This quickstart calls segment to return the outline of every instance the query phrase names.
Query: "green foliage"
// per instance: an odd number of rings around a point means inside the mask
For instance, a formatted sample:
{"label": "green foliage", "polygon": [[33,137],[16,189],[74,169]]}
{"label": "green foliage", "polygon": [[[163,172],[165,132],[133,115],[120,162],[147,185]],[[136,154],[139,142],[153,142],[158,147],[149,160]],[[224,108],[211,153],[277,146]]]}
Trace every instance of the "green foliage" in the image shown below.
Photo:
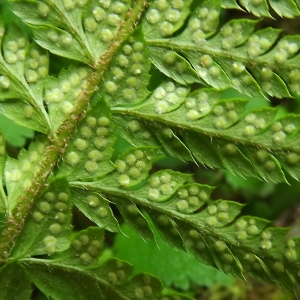
{"label": "green foliage", "polygon": [[31,292],[32,292],[31,288],[31,284],[29,278],[27,277],[23,267],[15,264],[8,264],[0,269],[0,275],[1,297],[4,299],[30,299]]}
{"label": "green foliage", "polygon": [[31,130],[25,127],[23,127],[15,123],[10,119],[6,117],[2,114],[0,114],[0,124],[1,132],[3,132],[4,138],[9,144],[15,147],[22,147],[25,145],[26,139],[30,139],[34,137],[34,132]]}
{"label": "green foliage", "polygon": [[[291,110],[277,109],[267,102],[270,97],[298,99],[300,94],[300,37],[296,35],[283,35],[280,29],[260,25],[259,20],[247,14],[245,18],[222,19],[227,8],[242,8],[258,17],[270,17],[273,12],[288,18],[299,16],[298,3],[292,0],[281,2],[269,0],[236,1],[226,0],[185,1],[181,0],[129,1],[92,0],[24,1],[9,1],[0,19],[0,111],[7,118],[35,133],[28,146],[21,149],[17,158],[6,154],[4,137],[9,143],[8,132],[4,127],[0,140],[0,299],[31,299],[32,282],[40,295],[54,299],[137,299],[182,300],[190,298],[183,295],[165,295],[159,278],[142,272],[134,275],[131,264],[119,259],[102,257],[105,231],[122,232],[120,223],[125,223],[137,232],[139,238],[156,242],[163,247],[162,237],[171,247],[191,253],[198,261],[216,268],[231,276],[243,278],[247,276],[274,283],[293,293],[300,278],[300,239],[287,236],[288,228],[273,227],[268,220],[242,214],[243,204],[223,199],[214,200],[212,193],[216,187],[196,182],[192,172],[155,167],[155,162],[169,156],[197,165],[223,169],[242,178],[253,177],[276,184],[300,179],[300,146],[299,141],[300,115]],[[94,225],[79,231],[72,221],[77,212],[86,216]],[[182,282],[163,278],[168,275],[166,269],[164,275],[159,274],[164,281],[184,288],[188,285],[186,277]],[[184,260],[184,267],[194,264],[192,260]],[[15,289],[16,273],[22,278]],[[23,128],[19,135],[25,135]]]}
{"label": "green foliage", "polygon": [[166,286],[174,286],[183,290],[188,290],[191,284],[196,284],[200,286],[205,286],[210,287],[217,283],[223,285],[230,285],[235,282],[228,276],[209,266],[200,263],[192,256],[182,251],[173,248],[164,241],[155,230],[155,228],[152,228],[155,236],[155,242],[151,241],[146,242],[140,239],[136,233],[127,226],[122,226],[122,231],[125,235],[119,234],[116,239],[113,250],[115,255],[119,258],[128,261],[134,265],[134,273],[138,273],[142,271],[146,271],[159,277]]}
{"label": "green foliage", "polygon": [[239,1],[241,6],[238,5],[236,0],[226,0],[221,2],[224,8],[234,8],[241,9],[243,8],[257,16],[263,16],[272,17],[269,11],[269,7],[273,9],[279,16],[284,17],[290,18],[298,16],[300,12],[297,6],[300,3],[296,0],[279,1],[273,0],[257,0],[251,1],[245,0]]}

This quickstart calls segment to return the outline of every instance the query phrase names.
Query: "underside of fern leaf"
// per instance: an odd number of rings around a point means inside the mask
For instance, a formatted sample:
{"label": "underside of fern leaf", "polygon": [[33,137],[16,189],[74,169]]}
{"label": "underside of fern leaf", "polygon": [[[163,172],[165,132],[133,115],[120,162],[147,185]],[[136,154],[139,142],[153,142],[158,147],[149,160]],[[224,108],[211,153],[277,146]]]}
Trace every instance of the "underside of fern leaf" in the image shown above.
{"label": "underside of fern leaf", "polygon": [[[253,97],[260,97],[261,102],[271,98],[300,98],[300,36],[284,35],[279,29],[261,26],[259,20],[249,16],[223,21],[222,15],[230,8],[240,9],[261,17],[281,16],[291,18],[299,16],[298,1],[289,0],[282,4],[272,0],[239,1],[223,0],[185,1],[181,0],[129,1],[46,0],[42,1],[10,1],[11,11],[28,26],[27,35],[14,24],[7,25],[0,18],[0,111],[15,122],[36,131],[35,138],[15,158],[5,153],[5,140],[0,135],[0,288],[3,298],[30,299],[33,285],[50,299],[190,299],[182,295],[164,295],[159,278],[144,273],[132,276],[132,265],[117,259],[101,261],[105,230],[118,233],[123,220],[146,240],[154,239],[149,219],[167,243],[194,255],[200,261],[233,276],[243,278],[249,275],[260,280],[275,283],[292,293],[300,278],[300,240],[287,238],[288,228],[276,228],[262,218],[242,215],[242,204],[210,197],[214,187],[195,182],[192,174],[166,169],[156,170],[152,164],[167,155],[197,165],[223,169],[243,178],[254,177],[275,183],[287,182],[287,175],[300,180],[300,146],[299,141],[300,115],[291,112],[284,115],[270,105],[252,109],[250,103]],[[78,232],[72,224],[75,208],[96,225]],[[235,88],[241,96],[228,99],[225,95],[227,88]],[[23,280],[13,292],[10,284],[16,281],[16,271]],[[126,145],[125,149],[117,149],[116,145],[121,139]],[[61,66],[54,69],[53,64],[56,59]]]}

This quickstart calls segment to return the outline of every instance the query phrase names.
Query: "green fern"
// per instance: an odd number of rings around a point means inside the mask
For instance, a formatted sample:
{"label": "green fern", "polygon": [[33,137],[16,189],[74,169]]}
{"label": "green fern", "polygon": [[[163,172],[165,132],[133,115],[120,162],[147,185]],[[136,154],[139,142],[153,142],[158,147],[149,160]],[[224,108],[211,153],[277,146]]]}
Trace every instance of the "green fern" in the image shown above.
{"label": "green fern", "polygon": [[282,17],[291,18],[299,16],[299,9],[297,5],[300,3],[296,0],[288,0],[283,2],[281,1],[271,0],[265,1],[267,0],[239,0],[239,4],[234,0],[224,0],[221,5],[225,8],[234,8],[239,9],[243,8],[257,16],[263,16],[272,17],[269,11],[269,7],[273,9],[278,15]]}
{"label": "green fern", "polygon": [[[291,18],[299,15],[296,1],[288,0],[283,4],[271,0],[235,1],[225,0],[205,1],[160,0],[152,1],[68,0],[46,1],[10,1],[12,12],[30,27],[32,38],[12,23],[6,26],[0,19],[0,109],[3,114],[17,123],[37,132],[28,148],[21,150],[17,159],[6,155],[4,138],[0,137],[0,264],[0,299],[30,299],[32,283],[50,299],[189,299],[182,295],[163,295],[160,280],[148,274],[131,275],[133,266],[116,258],[99,263],[102,251],[104,230],[119,232],[118,216],[113,214],[112,205],[116,207],[126,223],[137,231],[143,239],[155,239],[149,223],[149,217],[164,240],[174,247],[191,253],[200,261],[233,276],[243,278],[248,274],[260,280],[275,283],[292,293],[300,277],[300,239],[286,239],[288,228],[273,228],[268,221],[255,217],[241,215],[242,204],[231,201],[210,199],[214,187],[193,182],[192,175],[168,169],[153,172],[153,163],[162,157],[173,156],[183,161],[202,164],[214,168],[223,168],[240,177],[254,177],[275,183],[287,182],[286,173],[300,181],[299,115],[289,114],[279,117],[276,109],[268,107],[249,109],[250,97],[298,97],[300,93],[299,35],[280,36],[281,31],[270,27],[256,30],[258,19],[236,19],[219,25],[220,14],[227,8],[243,8],[257,16],[271,16],[269,6],[280,16]],[[71,225],[73,205],[98,226],[75,233]],[[225,99],[223,91],[232,86],[246,97]],[[114,146],[121,137],[129,146],[121,153],[114,152]],[[64,63],[59,72],[49,71],[57,56]],[[158,85],[151,81],[156,74],[162,79]],[[19,285],[15,289],[11,286],[15,280],[18,272]]]}

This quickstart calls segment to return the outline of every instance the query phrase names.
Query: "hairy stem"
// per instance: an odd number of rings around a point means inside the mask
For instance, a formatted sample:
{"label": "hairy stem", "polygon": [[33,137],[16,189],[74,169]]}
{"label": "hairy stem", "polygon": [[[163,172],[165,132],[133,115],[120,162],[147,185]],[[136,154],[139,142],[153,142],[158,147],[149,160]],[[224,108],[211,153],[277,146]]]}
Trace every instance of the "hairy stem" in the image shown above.
{"label": "hairy stem", "polygon": [[40,166],[34,175],[34,179],[31,184],[30,188],[26,189],[22,194],[18,200],[18,204],[14,210],[11,216],[8,217],[7,222],[0,238],[0,263],[7,263],[11,251],[18,237],[24,226],[26,218],[30,212],[35,201],[43,190],[46,184],[47,178],[62,155],[72,136],[76,129],[78,123],[85,115],[85,113],[89,106],[89,102],[97,87],[103,78],[105,72],[108,68],[117,50],[133,30],[137,24],[143,11],[147,4],[147,0],[137,0],[133,6],[134,8],[129,10],[127,14],[126,22],[121,23],[116,34],[114,39],[107,49],[97,61],[93,67],[94,71],[90,75],[78,98],[77,104],[70,116],[62,125],[59,129],[56,135],[49,135],[50,145],[45,148],[44,157],[40,162]]}

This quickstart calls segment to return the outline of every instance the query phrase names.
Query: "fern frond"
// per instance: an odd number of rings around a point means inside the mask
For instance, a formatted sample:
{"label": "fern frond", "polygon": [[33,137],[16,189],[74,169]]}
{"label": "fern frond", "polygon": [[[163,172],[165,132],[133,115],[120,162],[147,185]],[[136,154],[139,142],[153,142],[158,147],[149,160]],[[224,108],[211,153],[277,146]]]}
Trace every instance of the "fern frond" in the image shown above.
{"label": "fern frond", "polygon": [[109,159],[112,155],[112,145],[115,140],[115,136],[112,134],[113,130],[113,124],[111,120],[111,117],[108,106],[102,102],[88,112],[84,122],[81,122],[77,132],[74,136],[74,140],[70,144],[67,149],[62,163],[57,174],[67,175],[70,180],[75,180],[79,178],[83,179],[84,178],[88,179],[101,177],[115,169]]}
{"label": "fern frond", "polygon": [[150,225],[147,219],[141,211],[137,206],[137,205],[131,202],[127,203],[124,203],[123,198],[118,197],[114,197],[113,196],[112,201],[116,206],[124,219],[124,220],[128,226],[129,226],[138,233],[141,238],[146,241],[149,240],[155,240],[153,232],[150,227]]}
{"label": "fern frond", "polygon": [[[114,53],[127,38],[139,17],[145,6],[145,2],[140,1],[132,8],[128,8],[126,12],[131,14],[131,17],[119,27],[113,41],[106,45],[106,51],[101,52],[102,56],[98,57],[93,70],[88,73],[88,78],[84,85],[84,87],[72,95],[68,93],[64,94],[60,87],[49,78],[50,90],[44,92],[45,100],[46,105],[50,107],[53,103],[53,109],[49,110],[52,115],[51,119],[61,124],[51,124],[48,137],[52,144],[45,147],[44,156],[40,161],[30,181],[30,186],[24,187],[25,193],[19,192],[18,206],[14,210],[19,212],[14,214],[7,221],[5,230],[3,232],[3,242],[0,246],[0,251],[2,259],[6,259],[8,256],[15,238],[22,229],[23,223],[23,219],[34,202],[34,198],[41,192],[49,174],[56,164],[77,125],[84,115],[84,112],[88,109],[88,105],[90,100],[109,65],[113,59]],[[51,14],[59,11],[66,12],[61,6],[67,4],[63,1],[55,4],[50,1],[48,2],[49,6],[43,2],[21,1],[16,1],[11,4],[15,7],[17,14],[22,14],[26,18],[26,13],[29,7],[33,4],[32,11],[37,13],[44,18]],[[79,1],[77,9],[78,15],[82,16],[82,10],[78,9],[83,6],[86,1]],[[55,102],[60,102],[65,108],[62,112],[58,111],[58,106],[55,106]],[[63,42],[70,41],[68,33],[62,36]],[[79,74],[74,74],[76,84],[81,84],[76,78],[82,79]],[[72,19],[72,15],[66,18],[67,23]],[[45,112],[45,107],[43,101],[39,100],[44,110]],[[50,12],[49,8],[51,5],[56,8]],[[72,99],[75,105],[67,102]],[[50,17],[48,22],[55,22]],[[82,26],[73,20],[75,25]],[[56,26],[60,20],[56,19]],[[2,37],[5,30],[1,30]],[[20,172],[20,168],[17,168],[16,172]],[[14,238],[10,238],[13,231]],[[74,79],[73,73],[69,76]],[[16,203],[13,202],[12,209]],[[38,31],[44,28],[37,28]],[[84,54],[84,50],[79,53]],[[56,85],[55,89],[52,85]],[[76,100],[72,98],[76,96]],[[72,81],[67,84],[72,84]],[[62,72],[61,76],[64,76]]]}
{"label": "fern frond", "polygon": [[104,75],[104,84],[99,86],[99,93],[108,103],[115,104],[130,104],[142,100],[147,97],[149,93],[146,87],[148,86],[150,77],[149,72],[152,63],[147,59],[144,58],[149,56],[149,52],[146,47],[146,43],[143,37],[141,30],[136,30],[122,45],[115,55],[115,58],[110,66],[110,70]]}
{"label": "fern frond", "polygon": [[298,140],[299,116],[291,114],[280,118],[276,118],[276,109],[270,108],[256,109],[250,112],[247,108],[247,101],[243,99],[232,99],[222,100],[222,91],[213,89],[200,89],[188,94],[188,89],[170,81],[162,84],[154,90],[152,94],[146,101],[139,105],[127,107],[112,107],[113,114],[124,114],[137,119],[127,122],[127,134],[122,134],[125,138],[129,136],[130,132],[136,136],[143,133],[143,126],[148,131],[154,128],[160,128],[160,130],[152,130],[154,136],[158,136],[158,140],[163,135],[168,141],[169,147],[174,139],[173,133],[179,136],[198,162],[205,164],[211,167],[223,167],[228,169],[233,173],[243,177],[254,176],[270,181],[277,182],[286,181],[282,168],[298,181],[300,177],[298,168],[299,154]]}
{"label": "fern frond", "polygon": [[15,245],[11,255],[16,258],[23,257],[48,254],[49,255],[57,251],[65,250],[69,245],[69,237],[72,229],[71,222],[71,217],[72,205],[70,201],[70,192],[67,180],[62,178],[53,181],[44,191],[40,198],[34,205],[29,216],[25,221],[23,232],[27,237],[26,239],[19,239]]}
{"label": "fern frond", "polygon": [[[44,85],[44,79],[48,74],[48,57],[45,51],[33,42],[30,46],[27,39],[15,26],[10,26],[6,32],[2,21],[0,18],[0,45],[2,49],[0,56],[0,95],[1,99],[6,99],[6,101],[1,101],[0,106],[0,110],[16,122],[26,126],[39,132],[48,133],[50,124],[48,115],[43,104],[42,97]],[[24,117],[19,118],[20,114]],[[20,113],[22,111],[25,113]]]}
{"label": "fern frond", "polygon": [[[13,295],[17,299],[30,299],[32,292],[31,282],[29,278],[28,278],[24,269],[21,265],[13,264],[8,264],[0,269],[0,281],[1,297],[4,299],[9,299]],[[15,285],[10,283],[15,282]]]}
{"label": "fern frond", "polygon": [[[176,0],[171,2],[163,0],[164,1],[152,1],[149,6],[146,13],[145,17],[142,22],[143,26],[143,30],[146,35],[152,38],[158,38],[171,35],[181,28],[189,14],[189,8],[192,2],[191,0],[181,1],[183,0]],[[207,3],[208,1],[204,1]]]}
{"label": "fern frond", "polygon": [[87,217],[100,227],[113,232],[117,232],[120,231],[119,225],[117,220],[114,216],[109,205],[110,202],[101,195],[96,193],[91,193],[87,191],[83,191],[71,189],[72,201],[81,212]]}
{"label": "fern frond", "polygon": [[[241,92],[250,96],[260,96],[268,95],[280,98],[291,97],[290,93],[298,94],[300,89],[298,84],[299,62],[299,36],[286,36],[277,41],[281,30],[270,28],[255,31],[257,21],[246,19],[232,20],[222,26],[220,30],[216,32],[218,24],[221,2],[204,1],[191,15],[187,22],[187,26],[176,37],[170,37],[171,33],[154,36],[150,33],[144,33],[150,52],[150,57],[152,61],[159,70],[179,83],[198,82],[189,66],[189,62],[197,73],[201,81],[216,88],[224,88],[232,86]],[[161,20],[156,23],[161,24]]]}
{"label": "fern frond", "polygon": [[137,119],[132,117],[120,116],[116,114],[114,116],[114,121],[116,125],[116,132],[133,146],[155,146],[164,148],[157,151],[157,155],[161,154],[176,157],[186,162],[191,161],[197,163],[193,156],[191,152],[178,135],[177,135],[169,128],[167,128],[158,124],[151,124],[151,126],[142,123]]}
{"label": "fern frond", "polygon": [[[270,227],[267,221],[253,217],[238,217],[242,206],[234,202],[221,200],[215,201],[210,200],[211,187],[198,184],[185,184],[186,175],[168,170],[163,170],[151,175],[143,185],[136,188],[124,190],[111,185],[111,181],[101,180],[97,182],[72,182],[71,186],[93,190],[103,194],[112,199],[113,203],[118,198],[117,203],[122,203],[123,209],[127,209],[127,213],[131,214],[131,218],[138,218],[138,207],[148,214],[163,237],[167,241],[172,245],[190,252],[200,261],[220,269],[229,274],[243,278],[246,273],[265,281],[274,282],[288,290],[293,291],[294,283],[300,280],[297,270],[299,266],[298,258],[300,254],[298,250],[300,239],[285,240],[287,229]],[[115,183],[119,174],[115,173]],[[145,221],[143,227],[147,226]]]}
{"label": "fern frond", "polygon": [[285,236],[287,229],[269,227],[269,222],[253,217],[238,217],[241,207],[238,203],[222,200],[210,202],[209,196],[212,188],[204,185],[196,184],[184,184],[185,179],[182,174],[167,170],[163,170],[150,176],[145,184],[135,189],[129,189],[125,191],[111,186],[102,181],[86,183],[82,182],[71,183],[71,185],[97,191],[106,195],[112,199],[119,198],[123,205],[131,215],[131,219],[137,223],[136,209],[132,209],[132,202],[148,214],[162,235],[171,245],[191,252],[200,261],[220,269],[226,273],[243,278],[246,272],[261,280],[275,282],[286,289],[292,291],[295,283],[299,280],[297,257],[299,256],[298,247],[300,241],[296,239],[286,241]]}
{"label": "fern frond", "polygon": [[12,6],[14,13],[24,20],[28,24],[32,25],[32,28],[36,42],[44,48],[57,55],[77,60],[89,65],[94,65],[107,48],[107,44],[113,40],[131,6],[131,1],[123,2],[118,2],[112,5],[108,2],[80,0],[76,2],[72,1],[46,1],[42,2],[22,1],[12,1]]}
{"label": "fern frond", "polygon": [[291,0],[281,1],[271,0],[265,1],[267,0],[242,0],[238,1],[234,0],[222,0],[222,8],[233,8],[238,9],[245,8],[249,12],[259,17],[265,16],[266,17],[272,17],[270,13],[270,8],[272,9],[281,17],[291,18],[299,16],[300,12],[298,8],[297,3],[299,5],[298,1]]}
{"label": "fern frond", "polygon": [[33,180],[34,180],[36,172],[39,167],[40,162],[39,158],[43,153],[46,147],[50,143],[44,138],[42,137],[31,143],[28,150],[22,149],[17,160],[8,156],[5,163],[4,173],[4,177],[6,185],[7,193],[7,204],[6,209],[9,214],[11,213],[18,203],[19,196],[23,193],[23,189],[30,189]]}
{"label": "fern frond", "polygon": [[[15,277],[13,272],[20,272],[24,295],[30,294],[30,281],[48,297],[59,300],[80,298],[121,299],[189,299],[183,296],[161,295],[161,284],[157,278],[142,273],[132,278],[132,266],[115,258],[100,264],[104,229],[114,232],[119,231],[119,215],[146,240],[154,239],[149,217],[162,236],[171,246],[192,253],[198,260],[242,279],[248,274],[261,280],[275,283],[292,292],[300,279],[300,239],[286,239],[288,229],[271,227],[268,221],[255,217],[241,216],[242,205],[236,202],[210,199],[214,187],[192,182],[192,175],[170,170],[153,171],[153,163],[166,154],[212,167],[228,169],[231,173],[244,177],[254,176],[272,182],[286,182],[285,172],[300,181],[300,146],[299,141],[300,115],[290,114],[279,117],[276,109],[268,107],[251,110],[247,99],[223,99],[224,88],[232,87],[249,96],[274,96],[281,98],[300,94],[299,35],[280,37],[280,30],[269,28],[256,30],[258,20],[238,19],[218,26],[222,7],[238,7],[237,1],[201,1],[165,0],[151,1],[69,0],[10,1],[15,14],[31,27],[35,43],[31,41],[14,26],[8,26],[6,32],[0,19],[0,110],[14,121],[40,132],[27,148],[21,150],[17,159],[5,156],[4,143],[0,135],[0,290],[7,294]],[[288,0],[284,6],[275,0],[238,1],[247,10],[257,15],[269,15],[268,3],[279,15],[294,16],[300,14],[294,0]],[[72,232],[71,218],[73,205],[97,226],[78,232]],[[50,52],[61,57],[66,64],[56,75],[48,76]],[[114,149],[121,138],[128,142],[125,149]],[[11,277],[4,279],[4,271]],[[160,79],[153,78],[159,73]]]}
{"label": "fern frond", "polygon": [[[297,248],[300,241],[296,239],[286,241],[285,236],[288,229],[272,228],[267,221],[253,217],[239,217],[242,205],[234,202],[221,200],[211,202],[210,195],[213,188],[206,185],[201,185],[196,183],[186,184],[190,175],[170,170],[162,170],[148,176],[151,165],[159,151],[152,147],[139,147],[124,152],[114,162],[115,170],[103,176],[98,176],[98,180],[80,172],[76,177],[69,173],[71,192],[74,204],[85,213],[87,217],[101,226],[107,226],[109,230],[119,230],[109,206],[108,198],[117,207],[127,223],[136,230],[145,239],[152,239],[153,235],[144,213],[149,215],[161,234],[171,245],[191,252],[202,262],[209,264],[229,274],[243,278],[247,273],[261,280],[274,282],[292,292],[295,281],[299,280],[299,275],[295,270],[295,265],[298,266],[298,258],[299,254]],[[91,161],[90,152],[95,149],[89,148],[73,148],[77,141],[75,137],[74,144],[70,144],[66,150],[65,157],[57,173],[64,172],[64,165],[70,169],[77,167],[68,158],[69,153],[75,153],[81,157],[81,164]],[[104,117],[107,125],[110,118],[110,111],[98,111],[99,119],[88,114],[79,126],[85,126],[95,133],[103,131],[103,125]],[[245,100],[220,101],[217,97],[203,118],[218,118],[221,104],[226,108],[233,109],[233,103],[244,108]],[[128,111],[140,113],[150,107],[155,112],[155,104],[153,98],[166,87],[165,82],[142,104],[132,107]],[[173,86],[173,92],[172,99],[178,94],[182,96],[184,100],[187,95],[186,89],[169,82],[167,87]],[[255,119],[253,111],[246,116],[244,122],[250,121],[254,122],[267,115],[265,110],[259,110]],[[264,124],[272,127],[272,135],[276,134],[275,128],[279,127],[279,122],[271,123],[275,113],[271,114]],[[214,89],[195,90],[192,95],[206,92],[220,96]],[[243,171],[249,170],[250,161],[255,158],[250,156],[249,152],[245,152],[248,157],[248,165],[244,167]],[[236,166],[237,158],[234,163],[227,162],[227,167],[232,170],[240,168]],[[157,116],[165,115],[156,113],[156,117],[151,116],[157,123]],[[176,124],[179,117],[184,114],[180,112],[177,116]],[[224,146],[230,153],[232,147]],[[199,139],[191,136],[191,142]],[[194,154],[200,150],[191,149]],[[107,156],[104,160],[109,160],[112,156]],[[185,110],[187,105],[181,104]],[[100,161],[94,163],[100,166]],[[180,93],[175,94],[178,88]],[[90,173],[87,167],[85,172]],[[97,111],[95,107],[91,112]],[[175,107],[175,112],[179,109]],[[213,121],[209,120],[205,124]]]}
{"label": "fern frond", "polygon": [[166,75],[174,80],[179,83],[185,85],[199,82],[204,83],[199,77],[196,71],[190,65],[187,60],[174,51],[170,50],[171,51],[165,51],[165,49],[150,46],[150,58],[153,64]]}
{"label": "fern frond", "polygon": [[47,105],[48,111],[49,116],[51,124],[51,129],[54,131],[58,130],[62,123],[68,119],[78,104],[78,100],[83,92],[86,88],[87,82],[92,73],[90,68],[83,66],[71,66],[68,70],[64,70],[60,72],[58,78],[48,77],[45,82],[45,87],[43,101]]}
{"label": "fern frond", "polygon": [[[161,282],[157,278],[150,275],[141,273],[134,276],[130,277],[133,267],[129,264],[123,261],[116,259],[111,259],[100,265],[98,260],[102,253],[103,243],[103,232],[100,228],[91,228],[78,232],[73,238],[69,248],[54,255],[51,260],[36,258],[24,258],[19,266],[10,266],[14,270],[25,270],[29,277],[42,292],[47,296],[59,300],[63,299],[63,295],[67,291],[69,299],[79,299],[94,298],[106,300],[107,299],[155,299],[164,299],[160,292],[162,288]],[[186,300],[191,298],[180,295],[177,295],[177,299]],[[24,280],[27,284],[28,279]],[[55,289],[52,288],[55,284]]]}

